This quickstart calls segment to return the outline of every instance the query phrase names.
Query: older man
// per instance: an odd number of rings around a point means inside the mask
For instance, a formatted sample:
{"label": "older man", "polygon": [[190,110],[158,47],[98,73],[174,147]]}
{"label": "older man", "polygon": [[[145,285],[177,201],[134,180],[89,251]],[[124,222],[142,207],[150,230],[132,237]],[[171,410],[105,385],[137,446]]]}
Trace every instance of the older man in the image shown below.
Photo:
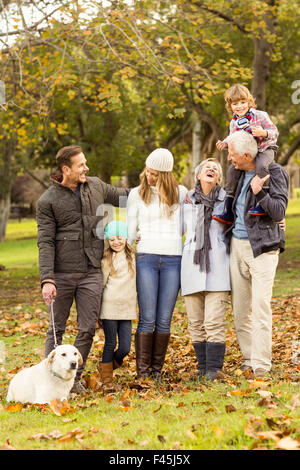
{"label": "older man", "polygon": [[[284,234],[279,223],[284,218],[288,200],[288,174],[279,164],[273,162],[269,168],[270,174],[261,179],[255,173],[255,159],[257,152],[257,144],[253,136],[243,130],[234,133],[227,138],[228,146],[228,158],[236,169],[242,170],[233,204],[234,220],[232,225],[227,231],[227,235],[231,238],[230,253],[230,269],[232,292],[232,302],[235,326],[237,337],[242,353],[242,369],[252,368],[255,377],[261,377],[267,374],[271,368],[272,340],[272,318],[271,303],[272,291],[278,260],[278,254],[284,250]],[[258,203],[263,207],[267,215],[260,217],[256,217],[248,214],[249,208]],[[263,188],[263,183],[270,177],[270,188],[268,193]]]}
{"label": "older man", "polygon": [[[72,145],[60,149],[56,156],[56,162],[61,174],[51,177],[52,184],[39,199],[37,210],[39,258],[40,275],[43,297],[48,304],[54,298],[54,319],[57,342],[61,343],[72,304],[75,298],[77,310],[78,333],[74,344],[79,350],[83,358],[83,364],[78,369],[72,391],[80,394],[86,392],[80,377],[86,362],[92,343],[100,308],[102,289],[102,274],[100,268],[103,249],[103,239],[99,238],[96,229],[102,218],[104,204],[119,206],[120,197],[124,197],[124,203],[129,192],[124,189],[114,187],[105,183],[96,177],[87,177],[88,168],[86,158],[80,146]],[[51,325],[47,333],[45,349],[46,357],[55,346],[53,329]]]}

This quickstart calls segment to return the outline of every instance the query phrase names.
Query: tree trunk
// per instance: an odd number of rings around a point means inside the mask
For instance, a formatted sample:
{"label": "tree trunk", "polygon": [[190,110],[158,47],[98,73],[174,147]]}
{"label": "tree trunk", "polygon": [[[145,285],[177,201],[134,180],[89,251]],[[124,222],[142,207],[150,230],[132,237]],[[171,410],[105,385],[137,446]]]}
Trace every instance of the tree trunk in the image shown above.
{"label": "tree trunk", "polygon": [[192,165],[193,171],[200,162],[201,158],[201,123],[200,118],[196,115],[193,128],[192,141]]}
{"label": "tree trunk", "polygon": [[1,195],[0,202],[0,242],[3,241],[3,240],[5,236],[7,223],[10,211],[10,191]]}
{"label": "tree trunk", "polygon": [[[253,75],[251,91],[256,100],[257,108],[263,110],[266,108],[266,85],[270,75],[272,45],[265,36],[267,33],[274,33],[274,15],[268,10],[264,16],[264,20],[266,24],[266,29],[261,31],[259,37],[253,39],[254,46]],[[274,0],[268,0],[268,5],[273,6]]]}
{"label": "tree trunk", "polygon": [[5,142],[3,142],[3,146],[1,150],[3,155],[0,164],[0,179],[1,183],[0,188],[0,243],[4,239],[6,231],[6,227],[10,211],[10,206],[11,192],[13,180],[12,157],[14,153],[15,148],[15,144],[12,139]]}

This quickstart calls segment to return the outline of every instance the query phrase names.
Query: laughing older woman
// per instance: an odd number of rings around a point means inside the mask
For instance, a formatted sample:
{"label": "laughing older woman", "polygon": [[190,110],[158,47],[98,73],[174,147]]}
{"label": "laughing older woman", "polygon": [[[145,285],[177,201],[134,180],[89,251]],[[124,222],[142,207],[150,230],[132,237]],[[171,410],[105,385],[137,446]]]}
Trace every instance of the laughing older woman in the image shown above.
{"label": "laughing older woman", "polygon": [[184,295],[188,319],[188,327],[196,354],[199,370],[198,374],[212,380],[221,375],[218,371],[222,370],[225,353],[226,326],[225,319],[226,301],[230,290],[229,255],[226,250],[223,225],[212,219],[212,215],[223,209],[226,192],[219,185],[222,179],[222,169],[219,163],[214,159],[210,158],[201,162],[195,170],[195,188],[188,193],[191,204],[183,204],[183,222],[186,235],[182,256],[181,279],[181,295]]}

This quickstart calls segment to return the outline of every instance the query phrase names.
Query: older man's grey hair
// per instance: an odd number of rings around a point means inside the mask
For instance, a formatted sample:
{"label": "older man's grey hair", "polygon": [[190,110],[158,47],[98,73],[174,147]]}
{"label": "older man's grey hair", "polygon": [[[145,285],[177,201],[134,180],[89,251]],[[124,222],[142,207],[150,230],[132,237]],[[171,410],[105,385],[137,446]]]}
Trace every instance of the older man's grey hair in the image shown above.
{"label": "older man's grey hair", "polygon": [[195,169],[194,173],[195,177],[195,182],[196,184],[198,180],[197,179],[198,174],[201,172],[203,166],[208,162],[213,162],[217,165],[219,174],[219,182],[220,186],[223,180],[223,174],[222,167],[219,161],[214,158],[209,158],[204,160],[203,160],[199,163]]}
{"label": "older man's grey hair", "polygon": [[229,135],[225,140],[228,145],[232,144],[236,152],[240,155],[249,154],[253,158],[255,158],[258,152],[258,148],[257,143],[253,136],[249,133],[243,130],[239,131],[236,131]]}

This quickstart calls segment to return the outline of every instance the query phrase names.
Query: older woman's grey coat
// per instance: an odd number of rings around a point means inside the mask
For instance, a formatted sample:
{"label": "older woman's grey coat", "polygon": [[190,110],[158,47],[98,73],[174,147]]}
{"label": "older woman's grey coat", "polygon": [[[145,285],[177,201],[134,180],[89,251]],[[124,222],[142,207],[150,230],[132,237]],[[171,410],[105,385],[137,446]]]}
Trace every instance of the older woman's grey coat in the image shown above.
{"label": "older woman's grey coat", "polygon": [[[210,251],[210,259],[211,271],[208,273],[200,272],[199,265],[194,264],[195,240],[195,230],[197,219],[197,213],[199,205],[195,203],[194,190],[190,190],[188,195],[193,204],[183,204],[182,209],[183,225],[183,229],[186,235],[182,256],[181,273],[181,295],[187,295],[203,291],[230,291],[229,259],[229,255],[226,251],[226,247],[224,239],[224,225],[214,220],[211,221],[210,228],[210,237],[212,249]],[[225,191],[221,189],[213,210],[213,214],[217,214],[222,212],[224,207]]]}

